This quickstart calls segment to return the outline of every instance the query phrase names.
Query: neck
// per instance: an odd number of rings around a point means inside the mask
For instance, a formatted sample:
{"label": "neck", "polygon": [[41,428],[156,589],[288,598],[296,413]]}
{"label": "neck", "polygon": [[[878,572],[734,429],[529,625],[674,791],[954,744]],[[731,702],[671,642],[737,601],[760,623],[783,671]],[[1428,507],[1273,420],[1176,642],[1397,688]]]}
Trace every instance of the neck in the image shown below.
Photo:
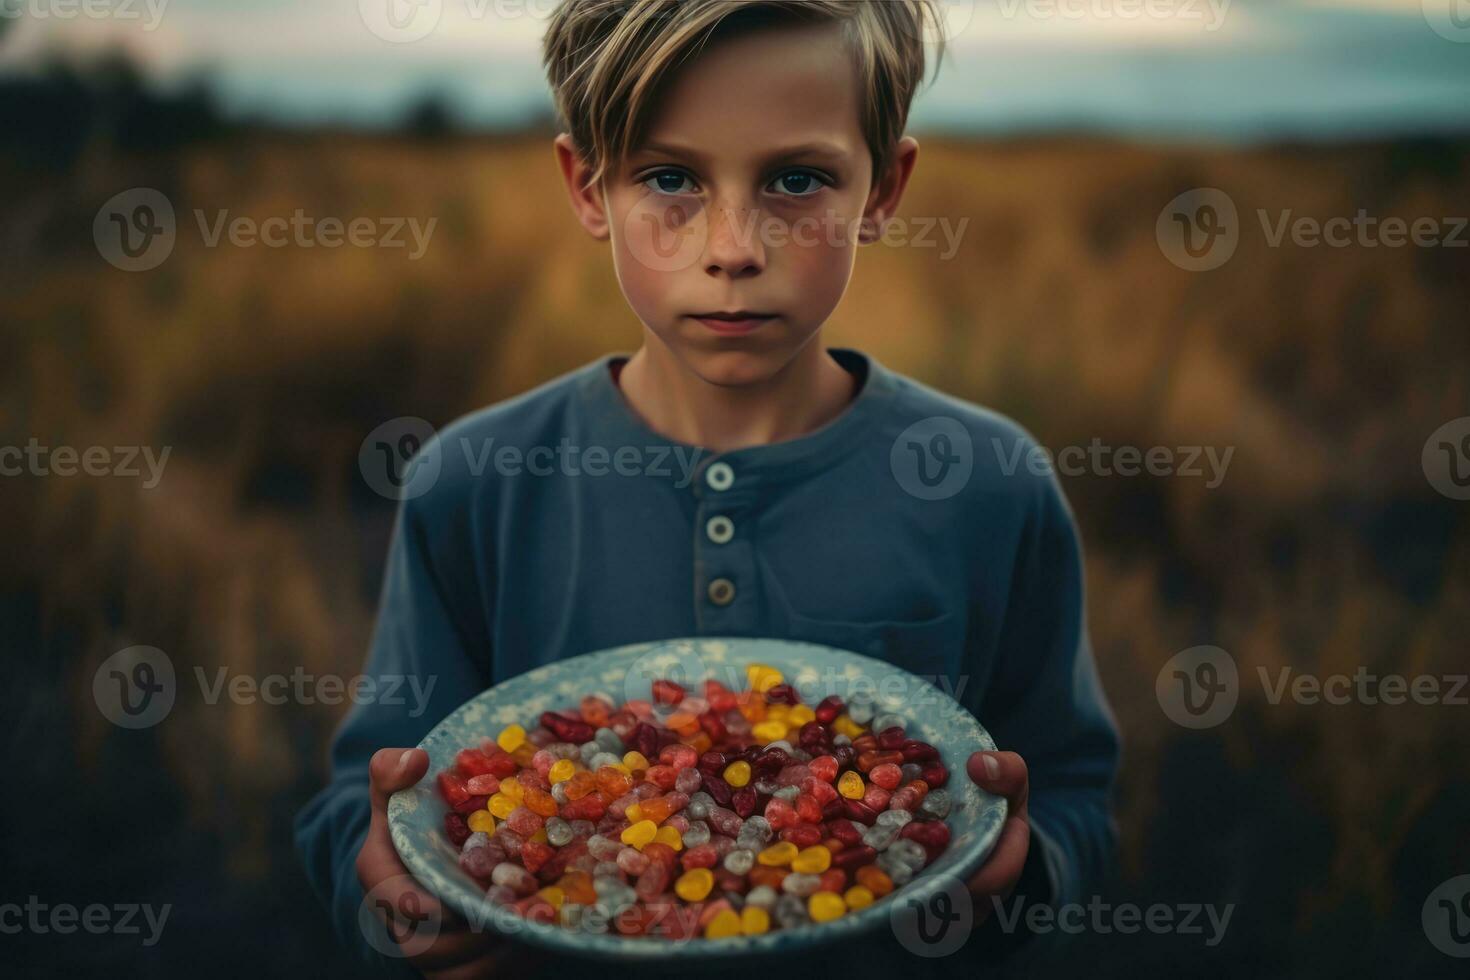
{"label": "neck", "polygon": [[696,375],[655,339],[647,341],[625,364],[619,378],[624,397],[651,429],[675,441],[700,446],[718,453],[797,438],[824,425],[841,414],[853,396],[853,379],[817,341],[810,342],[779,373],[760,383],[735,387],[715,385]]}

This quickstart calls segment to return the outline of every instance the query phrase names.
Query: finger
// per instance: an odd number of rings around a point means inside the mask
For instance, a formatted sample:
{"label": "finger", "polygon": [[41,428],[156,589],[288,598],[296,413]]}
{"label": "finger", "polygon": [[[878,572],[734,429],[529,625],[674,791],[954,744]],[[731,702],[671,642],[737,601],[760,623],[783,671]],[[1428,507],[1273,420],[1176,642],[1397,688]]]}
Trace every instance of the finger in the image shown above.
{"label": "finger", "polygon": [[420,749],[385,748],[376,752],[370,760],[369,771],[371,808],[374,814],[386,811],[388,798],[395,792],[415,785],[426,773],[429,762],[427,753]]}
{"label": "finger", "polygon": [[967,883],[972,895],[983,898],[991,895],[1008,896],[1021,876],[1029,850],[1030,826],[1025,819],[1008,818],[994,849],[985,863]]}
{"label": "finger", "polygon": [[1009,804],[1008,817],[1018,816],[1025,818],[1028,812],[1029,784],[1028,768],[1021,756],[1013,752],[987,752],[974,752],[967,762],[967,771],[973,782],[990,792],[1005,797]]}

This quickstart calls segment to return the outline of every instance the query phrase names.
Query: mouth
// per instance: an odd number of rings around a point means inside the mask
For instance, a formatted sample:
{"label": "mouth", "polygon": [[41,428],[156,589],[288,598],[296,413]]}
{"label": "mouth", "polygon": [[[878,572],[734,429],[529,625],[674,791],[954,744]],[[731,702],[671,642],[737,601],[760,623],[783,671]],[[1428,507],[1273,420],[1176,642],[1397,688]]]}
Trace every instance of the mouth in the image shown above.
{"label": "mouth", "polygon": [[775,314],[741,310],[695,314],[691,316],[714,332],[723,335],[738,335],[748,333],[777,318]]}

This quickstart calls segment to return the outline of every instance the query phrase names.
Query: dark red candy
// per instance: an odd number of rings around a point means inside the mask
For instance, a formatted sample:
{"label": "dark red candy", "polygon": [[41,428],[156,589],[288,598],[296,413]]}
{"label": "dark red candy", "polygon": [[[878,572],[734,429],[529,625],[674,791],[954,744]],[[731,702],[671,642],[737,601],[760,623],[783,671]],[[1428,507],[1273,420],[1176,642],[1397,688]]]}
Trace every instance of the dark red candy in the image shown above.
{"label": "dark red candy", "polygon": [[847,799],[843,801],[846,816],[850,819],[869,826],[874,824],[878,815],[877,811],[858,800]]}
{"label": "dark red candy", "polygon": [[894,726],[883,730],[878,734],[877,739],[878,748],[887,751],[900,749],[906,740],[904,728],[898,726]]}
{"label": "dark red candy", "polygon": [[755,811],[759,796],[753,788],[746,786],[734,791],[731,798],[730,808],[734,810],[742,819],[750,817]]}
{"label": "dark red candy", "polygon": [[839,818],[828,821],[827,830],[830,835],[849,847],[858,846],[862,841],[862,832],[849,820],[845,818]]}
{"label": "dark red candy", "polygon": [[652,726],[645,722],[640,722],[633,730],[630,737],[627,741],[632,748],[647,758],[656,758],[659,746],[657,731]]}
{"label": "dark red candy", "polygon": [[520,766],[511,755],[497,748],[494,753],[487,753],[489,760],[489,773],[500,779],[505,779],[513,776],[519,771]]}
{"label": "dark red candy", "polygon": [[523,844],[521,850],[521,859],[526,869],[535,875],[543,866],[553,858],[556,850],[548,844],[528,838]]}
{"label": "dark red candy", "polygon": [[824,725],[829,725],[845,711],[845,705],[840,697],[836,695],[830,695],[822,700],[814,709],[816,720]]}
{"label": "dark red candy", "polygon": [[925,742],[913,739],[906,739],[900,748],[905,762],[924,762],[933,760],[938,758],[938,750],[933,746]]}
{"label": "dark red candy", "polygon": [[653,681],[652,688],[653,700],[658,703],[672,705],[676,705],[682,701],[686,693],[684,688],[671,680],[663,679]]}
{"label": "dark red candy", "polygon": [[699,723],[704,732],[710,737],[711,742],[717,744],[725,742],[728,738],[728,731],[726,726],[713,711],[707,711],[699,716]]}
{"label": "dark red candy", "polygon": [[917,841],[928,849],[942,848],[948,844],[951,834],[950,829],[944,821],[912,821],[904,826],[900,832],[900,836]]}
{"label": "dark red candy", "polygon": [[793,687],[787,683],[779,683],[766,691],[767,702],[773,704],[778,703],[793,705],[799,703],[799,696]]}
{"label": "dark red candy", "polygon": [[938,788],[944,786],[949,777],[949,772],[943,764],[938,762],[933,762],[923,767],[920,778],[931,788]]}
{"label": "dark red candy", "polygon": [[539,716],[541,725],[551,731],[558,741],[581,744],[591,741],[595,735],[595,728],[590,724],[582,720],[567,717],[548,711]]}
{"label": "dark red candy", "polygon": [[732,803],[733,789],[723,778],[707,779],[702,787],[721,807],[730,808]]}
{"label": "dark red candy", "polygon": [[489,795],[475,795],[470,797],[461,803],[455,805],[454,810],[462,814],[469,814],[486,807],[489,799]]}
{"label": "dark red candy", "polygon": [[838,763],[839,772],[853,767],[857,754],[853,746],[849,745],[842,745],[834,748],[831,753]]}
{"label": "dark red candy", "polygon": [[759,754],[752,763],[752,768],[758,773],[775,773],[792,762],[790,754],[779,748],[767,748]]}
{"label": "dark red candy", "polygon": [[583,819],[596,821],[602,818],[607,810],[607,803],[599,793],[593,792],[579,799],[569,801],[562,806],[560,814],[566,820],[572,820]]}
{"label": "dark red candy", "polygon": [[851,870],[871,863],[876,859],[878,851],[868,845],[861,844],[851,847],[846,847],[832,856],[832,866],[846,870]]}
{"label": "dark red candy", "polygon": [[465,818],[460,814],[451,810],[445,814],[444,822],[446,835],[454,846],[459,847],[467,840],[471,833]]}
{"label": "dark red candy", "polygon": [[831,821],[838,818],[844,818],[848,815],[845,806],[845,800],[841,798],[836,798],[823,805],[822,812],[823,819],[827,821]]}
{"label": "dark red candy", "polygon": [[829,733],[825,725],[819,721],[811,721],[802,726],[798,733],[798,743],[809,752],[819,753],[829,743]]}
{"label": "dark red candy", "polygon": [[727,757],[724,753],[716,751],[707,751],[700,756],[696,767],[707,776],[720,776],[728,763]]}

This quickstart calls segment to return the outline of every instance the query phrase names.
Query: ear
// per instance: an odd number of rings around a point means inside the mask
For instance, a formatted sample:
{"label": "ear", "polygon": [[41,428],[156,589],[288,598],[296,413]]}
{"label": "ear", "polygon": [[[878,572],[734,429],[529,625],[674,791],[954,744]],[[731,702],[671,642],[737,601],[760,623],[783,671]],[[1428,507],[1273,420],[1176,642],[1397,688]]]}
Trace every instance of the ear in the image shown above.
{"label": "ear", "polygon": [[865,207],[859,238],[860,244],[870,244],[880,239],[887,221],[894,216],[917,161],[919,143],[911,137],[905,135],[899,141],[885,173],[878,176]]}
{"label": "ear", "polygon": [[585,230],[597,240],[609,239],[609,224],[601,185],[588,186],[588,180],[592,174],[592,169],[579,154],[570,135],[563,132],[554,139],[554,146],[557,163],[566,185],[573,211]]}

